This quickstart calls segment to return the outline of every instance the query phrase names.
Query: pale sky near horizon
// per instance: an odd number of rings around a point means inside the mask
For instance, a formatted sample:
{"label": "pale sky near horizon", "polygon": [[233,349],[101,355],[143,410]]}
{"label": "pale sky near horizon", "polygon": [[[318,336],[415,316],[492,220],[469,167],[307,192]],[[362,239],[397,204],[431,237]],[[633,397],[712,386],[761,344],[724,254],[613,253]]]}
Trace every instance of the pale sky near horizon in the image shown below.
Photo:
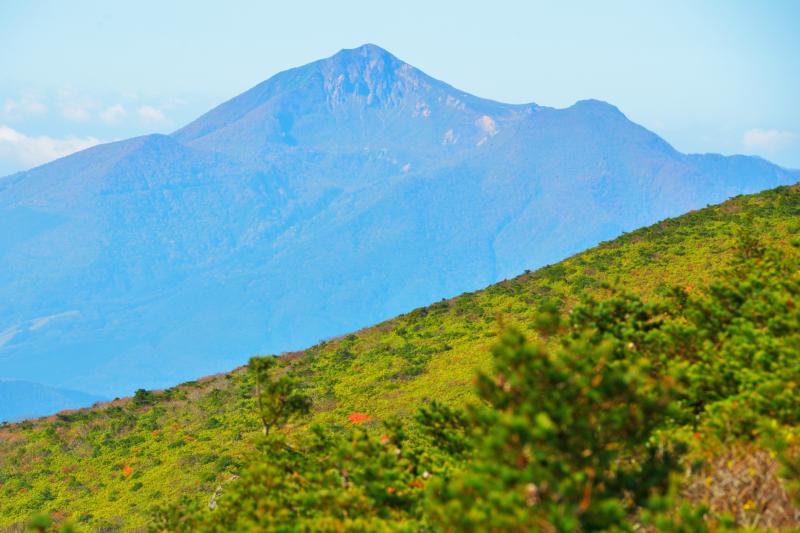
{"label": "pale sky near horizon", "polygon": [[790,168],[800,168],[800,1],[676,0],[667,2],[623,0],[545,2],[521,1],[468,2],[407,0],[390,4],[355,0],[275,2],[140,1],[123,3],[94,0],[42,1],[3,0],[0,9],[0,176],[36,165],[92,144],[153,132],[169,132],[277,72],[372,41],[430,75],[476,95],[500,101],[566,107],[583,98],[598,98],[617,105],[628,117],[659,134],[681,151],[756,154]]}

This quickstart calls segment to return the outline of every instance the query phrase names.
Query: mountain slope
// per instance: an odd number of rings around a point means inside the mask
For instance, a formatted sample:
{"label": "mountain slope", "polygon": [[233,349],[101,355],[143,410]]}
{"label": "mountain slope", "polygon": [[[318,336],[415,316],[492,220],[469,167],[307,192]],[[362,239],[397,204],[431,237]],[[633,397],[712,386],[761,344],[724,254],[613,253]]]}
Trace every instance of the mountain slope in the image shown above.
{"label": "mountain slope", "polygon": [[0,352],[4,377],[82,388],[111,396],[130,393],[135,387],[157,388],[240,364],[250,355],[294,349],[390,317],[428,302],[479,288],[524,270],[553,262],[628,230],[736,195],[796,181],[800,175],[756,158],[681,154],[653,133],[629,121],[617,108],[599,101],[583,101],[565,109],[503,104],[468,95],[415,69],[376,46],[368,45],[277,75],[215,109],[170,136],[152,135],[99,146],[0,181]]}
{"label": "mountain slope", "polygon": [[[654,301],[663,287],[677,285],[689,289],[708,280],[730,255],[738,233],[744,226],[770,244],[785,246],[800,234],[800,189],[794,186],[743,197],[641,229],[555,264],[481,290],[415,310],[370,328],[284,357],[300,374],[314,402],[313,421],[346,427],[353,412],[372,416],[375,424],[393,415],[408,415],[426,400],[434,399],[460,405],[474,397],[472,379],[476,368],[486,369],[490,360],[489,350],[502,324],[513,324],[530,333],[534,314],[546,300],[556,299],[569,309],[585,290],[594,295],[603,295],[602,282],[611,282]],[[135,527],[145,525],[150,507],[178,500],[185,494],[205,505],[216,487],[238,471],[261,428],[255,414],[251,379],[241,369],[158,393],[144,394],[106,406],[6,427],[0,431],[0,526],[22,521],[36,511],[60,511],[92,527]]]}
{"label": "mountain slope", "polygon": [[89,405],[103,399],[83,392],[49,387],[35,383],[13,380],[0,380],[0,421],[10,422],[32,417],[45,415],[63,409],[72,409]]}

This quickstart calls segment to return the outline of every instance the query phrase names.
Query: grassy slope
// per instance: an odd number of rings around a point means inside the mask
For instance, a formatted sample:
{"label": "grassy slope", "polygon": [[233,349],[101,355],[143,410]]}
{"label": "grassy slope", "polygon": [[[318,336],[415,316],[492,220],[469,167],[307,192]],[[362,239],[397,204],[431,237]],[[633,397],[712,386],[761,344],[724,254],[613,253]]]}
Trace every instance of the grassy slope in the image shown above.
{"label": "grassy slope", "polygon": [[[706,280],[730,252],[737,226],[750,222],[765,240],[781,243],[800,233],[800,190],[794,187],[743,197],[637,231],[553,265],[457,298],[419,309],[376,326],[284,357],[303,373],[316,403],[312,420],[345,426],[352,412],[370,413],[375,423],[391,414],[410,414],[422,401],[433,398],[456,403],[471,399],[471,382],[476,368],[485,368],[491,360],[488,352],[502,321],[526,328],[538,306],[546,298],[559,298],[569,307],[583,291],[600,292],[599,283],[606,280],[655,299],[660,286],[677,284],[690,287]],[[247,374],[241,370],[183,385],[156,395],[148,405],[124,400],[103,407],[0,428],[0,527],[10,525],[40,511],[55,511],[94,528],[104,526],[132,528],[146,524],[147,512],[155,503],[173,501],[185,492],[207,500],[218,484],[231,476],[249,449],[249,438],[257,431]]]}

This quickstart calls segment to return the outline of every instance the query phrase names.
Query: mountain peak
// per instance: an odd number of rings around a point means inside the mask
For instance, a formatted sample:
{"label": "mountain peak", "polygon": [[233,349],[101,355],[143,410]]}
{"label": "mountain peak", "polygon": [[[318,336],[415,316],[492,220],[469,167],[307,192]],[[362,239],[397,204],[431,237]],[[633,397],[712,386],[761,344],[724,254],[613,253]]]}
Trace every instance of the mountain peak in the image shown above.
{"label": "mountain peak", "polygon": [[356,77],[375,80],[379,78],[384,78],[388,76],[394,78],[398,71],[402,71],[407,75],[413,72],[418,74],[418,71],[386,50],[374,44],[369,43],[350,49],[343,49],[334,55],[316,63],[327,76],[337,76],[342,74],[354,81]]}
{"label": "mountain peak", "polygon": [[374,58],[390,58],[397,59],[395,56],[383,48],[373,43],[366,43],[353,49],[342,49],[332,57],[340,57],[344,58],[349,57],[358,56]]}
{"label": "mountain peak", "polygon": [[269,127],[276,115],[275,108],[282,108],[282,119],[278,116],[278,121],[292,121],[285,112],[287,107],[292,109],[292,116],[304,112],[314,115],[323,109],[327,112],[352,106],[359,107],[387,108],[395,106],[405,97],[433,80],[379,46],[368,43],[352,49],[343,49],[330,57],[279,73],[240,95],[224,103],[192,123],[174,133],[175,138],[184,142],[204,136],[224,128],[241,119],[259,121]]}
{"label": "mountain peak", "polygon": [[332,109],[356,101],[362,105],[383,107],[395,105],[407,94],[414,91],[420,84],[421,73],[410,65],[402,61],[384,49],[374,44],[366,44],[354,49],[344,49],[328,59],[317,64],[324,78],[324,90],[328,104]]}

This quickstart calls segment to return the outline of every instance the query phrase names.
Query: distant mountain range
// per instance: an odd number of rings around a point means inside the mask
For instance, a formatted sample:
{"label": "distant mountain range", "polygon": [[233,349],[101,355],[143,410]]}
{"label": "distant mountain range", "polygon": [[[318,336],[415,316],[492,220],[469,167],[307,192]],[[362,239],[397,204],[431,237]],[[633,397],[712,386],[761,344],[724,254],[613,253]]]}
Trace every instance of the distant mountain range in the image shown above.
{"label": "distant mountain range", "polygon": [[45,386],[37,383],[15,380],[8,380],[0,379],[0,422],[11,422],[33,417],[51,414],[61,410],[88,406],[104,399],[99,397],[82,392]]}
{"label": "distant mountain range", "polygon": [[790,171],[755,157],[682,154],[609,104],[589,99],[562,110],[531,104],[511,105],[478,98],[434,79],[372,44],[276,75],[207,113],[171,135],[152,135],[94,147],[37,168],[0,179],[0,376],[90,390],[109,396],[131,393],[135,387],[156,388],[235,366],[251,355],[294,349],[557,260],[629,230],[734,196],[800,180],[800,171]]}

